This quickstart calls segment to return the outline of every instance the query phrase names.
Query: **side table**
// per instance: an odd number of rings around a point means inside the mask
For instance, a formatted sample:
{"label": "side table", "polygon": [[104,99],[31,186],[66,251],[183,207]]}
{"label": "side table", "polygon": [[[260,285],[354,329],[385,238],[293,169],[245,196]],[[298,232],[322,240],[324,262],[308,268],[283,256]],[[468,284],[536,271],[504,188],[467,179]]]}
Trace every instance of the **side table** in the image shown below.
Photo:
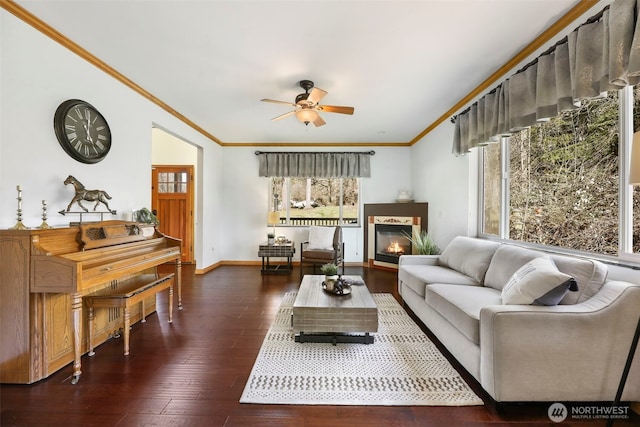
{"label": "side table", "polygon": [[[259,245],[258,256],[262,257],[262,274],[289,274],[292,270],[292,259],[295,252],[295,247],[294,242],[290,241],[285,243],[279,243],[269,244],[265,242]],[[274,265],[270,264],[270,257],[286,257],[287,261],[286,264],[276,264]]]}

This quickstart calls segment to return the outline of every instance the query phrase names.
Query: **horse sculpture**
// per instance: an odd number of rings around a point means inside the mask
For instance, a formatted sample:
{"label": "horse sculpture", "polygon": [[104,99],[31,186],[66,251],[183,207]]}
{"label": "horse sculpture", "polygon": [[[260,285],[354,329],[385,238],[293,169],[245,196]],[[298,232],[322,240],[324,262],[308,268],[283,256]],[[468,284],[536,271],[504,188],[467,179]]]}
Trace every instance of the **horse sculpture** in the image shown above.
{"label": "horse sculpture", "polygon": [[110,210],[107,200],[112,198],[105,190],[86,190],[83,184],[78,181],[75,177],[69,175],[64,182],[65,185],[72,184],[75,189],[75,195],[69,204],[66,210],[68,212],[73,204],[73,203],[77,202],[80,207],[86,212],[89,210],[81,204],[81,200],[96,202],[93,210],[95,211],[99,203],[103,203],[110,213],[114,214],[117,212]]}

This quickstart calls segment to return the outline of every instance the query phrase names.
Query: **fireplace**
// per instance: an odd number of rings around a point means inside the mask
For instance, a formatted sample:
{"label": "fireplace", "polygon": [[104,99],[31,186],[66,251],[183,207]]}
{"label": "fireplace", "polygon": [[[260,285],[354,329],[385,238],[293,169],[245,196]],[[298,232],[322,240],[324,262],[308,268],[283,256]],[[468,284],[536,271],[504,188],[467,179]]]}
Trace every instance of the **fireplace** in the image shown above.
{"label": "fireplace", "polygon": [[401,255],[408,255],[412,254],[412,244],[408,236],[412,236],[412,225],[407,225],[375,224],[375,260],[389,263],[398,264],[398,260]]}
{"label": "fireplace", "polygon": [[409,237],[421,231],[421,218],[413,216],[379,216],[368,216],[367,247],[368,261],[370,267],[377,267],[385,269],[397,269],[400,256],[416,253],[412,243]]}

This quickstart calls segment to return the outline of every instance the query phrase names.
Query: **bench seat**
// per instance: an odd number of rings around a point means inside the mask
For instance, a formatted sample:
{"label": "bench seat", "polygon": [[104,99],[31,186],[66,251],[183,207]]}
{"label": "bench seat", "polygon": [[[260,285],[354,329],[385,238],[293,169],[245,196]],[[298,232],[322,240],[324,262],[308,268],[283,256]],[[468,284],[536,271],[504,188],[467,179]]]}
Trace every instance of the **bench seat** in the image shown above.
{"label": "bench seat", "polygon": [[164,290],[169,289],[168,305],[169,303],[168,320],[172,324],[173,298],[174,273],[160,275],[152,274],[141,274],[115,284],[83,298],[89,310],[89,357],[94,355],[93,343],[95,308],[119,308],[123,309],[124,355],[129,355],[130,307],[136,304],[141,304],[142,322],[147,321],[144,317],[145,310],[144,303],[145,299]]}

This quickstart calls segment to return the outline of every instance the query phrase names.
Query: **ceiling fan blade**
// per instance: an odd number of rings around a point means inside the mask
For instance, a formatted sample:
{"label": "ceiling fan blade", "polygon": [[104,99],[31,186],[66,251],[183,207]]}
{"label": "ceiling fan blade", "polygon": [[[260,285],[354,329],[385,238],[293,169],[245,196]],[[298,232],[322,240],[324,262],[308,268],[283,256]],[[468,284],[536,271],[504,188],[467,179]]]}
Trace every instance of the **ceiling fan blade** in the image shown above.
{"label": "ceiling fan blade", "polygon": [[323,118],[319,115],[318,114],[316,118],[313,122],[313,124],[317,127],[319,127],[325,125],[326,123]]}
{"label": "ceiling fan blade", "polygon": [[275,121],[283,119],[292,115],[296,113],[296,110],[293,110],[278,116],[272,119],[272,121]]}
{"label": "ceiling fan blade", "polygon": [[290,102],[276,100],[270,99],[261,99],[262,102],[267,102],[286,105],[293,106],[295,107],[296,105]]}
{"label": "ceiling fan blade", "polygon": [[312,105],[316,105],[326,94],[327,96],[327,92],[321,89],[317,88],[313,88],[308,97],[307,100]]}
{"label": "ceiling fan blade", "polygon": [[352,115],[354,112],[354,107],[342,106],[322,105],[315,107],[319,110],[327,112],[336,113],[347,114]]}

